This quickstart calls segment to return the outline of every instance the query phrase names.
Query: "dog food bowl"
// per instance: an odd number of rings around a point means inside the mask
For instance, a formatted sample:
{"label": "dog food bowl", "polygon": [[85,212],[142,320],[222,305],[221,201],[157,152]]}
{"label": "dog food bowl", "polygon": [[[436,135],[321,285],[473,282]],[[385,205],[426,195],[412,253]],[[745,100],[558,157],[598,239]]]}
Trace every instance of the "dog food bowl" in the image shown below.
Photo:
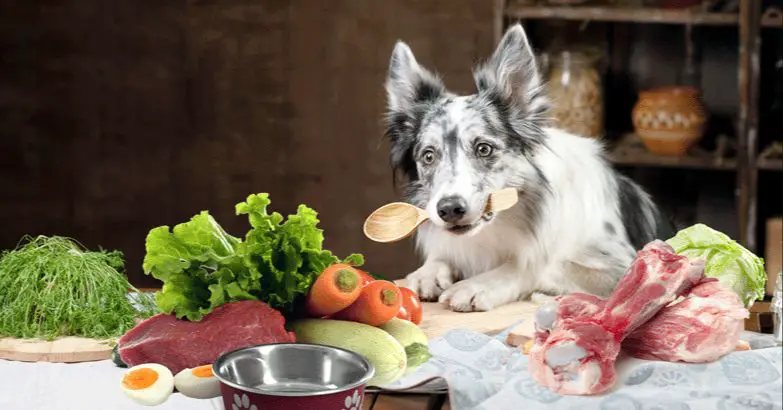
{"label": "dog food bowl", "polygon": [[360,410],[366,384],[374,374],[374,368],[367,359],[350,351],[329,346],[297,343],[285,343],[253,346],[240,349],[223,354],[213,363],[213,373],[220,382],[225,410]]}

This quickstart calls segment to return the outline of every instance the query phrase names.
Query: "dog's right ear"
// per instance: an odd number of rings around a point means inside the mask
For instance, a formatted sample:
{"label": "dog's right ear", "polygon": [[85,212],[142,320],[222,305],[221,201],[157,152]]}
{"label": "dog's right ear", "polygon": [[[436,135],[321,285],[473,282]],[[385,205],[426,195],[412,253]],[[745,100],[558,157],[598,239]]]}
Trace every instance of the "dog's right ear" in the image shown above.
{"label": "dog's right ear", "polygon": [[406,112],[420,103],[434,101],[444,93],[444,85],[438,77],[419,65],[408,45],[399,40],[394,48],[389,65],[385,88],[387,92],[388,108],[390,112]]}

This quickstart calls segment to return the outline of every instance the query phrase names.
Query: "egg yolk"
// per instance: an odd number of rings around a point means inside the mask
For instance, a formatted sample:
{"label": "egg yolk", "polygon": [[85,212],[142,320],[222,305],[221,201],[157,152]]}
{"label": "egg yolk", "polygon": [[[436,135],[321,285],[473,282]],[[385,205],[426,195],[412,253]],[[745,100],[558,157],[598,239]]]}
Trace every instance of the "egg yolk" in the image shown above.
{"label": "egg yolk", "polygon": [[148,368],[140,368],[126,374],[123,379],[122,382],[125,387],[132,390],[138,390],[147,388],[155,383],[159,377],[157,372],[155,370]]}
{"label": "egg yolk", "polygon": [[213,376],[212,367],[211,365],[203,365],[192,369],[191,372],[194,376],[204,378],[211,377]]}

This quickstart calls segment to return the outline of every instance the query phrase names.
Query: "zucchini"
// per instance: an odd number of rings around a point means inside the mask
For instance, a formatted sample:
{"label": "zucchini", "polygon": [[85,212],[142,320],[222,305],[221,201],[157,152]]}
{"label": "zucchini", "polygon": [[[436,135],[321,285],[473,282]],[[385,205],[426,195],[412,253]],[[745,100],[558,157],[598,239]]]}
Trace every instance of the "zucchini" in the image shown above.
{"label": "zucchini", "polygon": [[428,345],[428,339],[422,330],[415,324],[409,321],[395,317],[379,327],[381,329],[387,332],[405,347],[413,343],[419,343],[424,345]]}
{"label": "zucchini", "polygon": [[400,378],[405,372],[407,365],[406,353],[402,345],[388,333],[376,327],[360,323],[348,321],[324,319],[301,319],[293,322],[290,327],[294,332],[298,342],[328,345],[352,351],[365,357],[375,367],[375,375],[368,381],[368,386],[383,386],[393,382]]}
{"label": "zucchini", "polygon": [[405,349],[407,361],[407,365],[406,374],[410,373],[419,366],[427,361],[432,357],[428,349],[428,339],[422,330],[416,325],[409,321],[395,317],[388,322],[378,327],[387,332],[399,342]]}

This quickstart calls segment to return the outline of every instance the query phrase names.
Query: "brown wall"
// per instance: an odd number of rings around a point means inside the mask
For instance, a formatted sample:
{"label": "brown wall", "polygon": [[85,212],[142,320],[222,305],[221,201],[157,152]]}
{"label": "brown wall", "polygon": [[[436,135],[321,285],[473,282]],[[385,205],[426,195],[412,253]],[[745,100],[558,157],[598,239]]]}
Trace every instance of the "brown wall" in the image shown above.
{"label": "brown wall", "polygon": [[371,244],[361,233],[362,220],[376,206],[395,199],[381,126],[384,98],[382,84],[390,52],[397,37],[408,41],[421,62],[437,68],[457,91],[471,89],[470,65],[492,52],[492,2],[483,0],[375,1],[261,0],[164,2],[151,0],[136,1],[74,0],[65,2],[33,1],[0,4],[0,248],[13,247],[23,234],[69,235],[90,246],[124,250],[131,278],[140,287],[155,284],[140,273],[144,238],[150,227],[180,222],[206,208],[233,234],[244,234],[247,222],[233,215],[233,206],[249,193],[270,192],[275,210],[288,213],[304,202],[320,212],[328,247],[340,255],[362,251],[369,259],[368,268],[391,277],[402,276],[417,265],[410,242],[391,245]]}

